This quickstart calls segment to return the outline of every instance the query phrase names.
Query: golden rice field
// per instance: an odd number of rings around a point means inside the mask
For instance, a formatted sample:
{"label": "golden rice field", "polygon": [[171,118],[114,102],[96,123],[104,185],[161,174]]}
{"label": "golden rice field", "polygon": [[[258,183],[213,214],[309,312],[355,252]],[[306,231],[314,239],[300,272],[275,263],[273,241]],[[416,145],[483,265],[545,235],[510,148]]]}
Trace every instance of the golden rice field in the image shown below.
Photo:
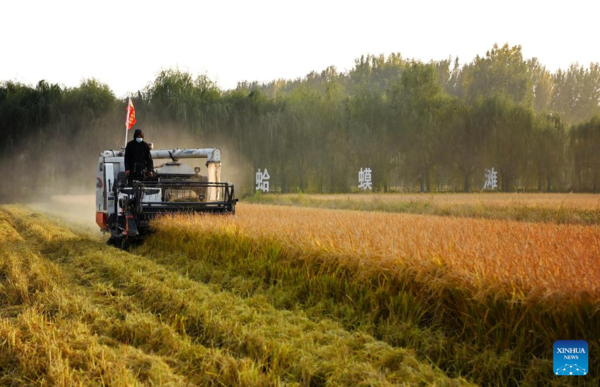
{"label": "golden rice field", "polygon": [[477,204],[500,207],[515,206],[528,206],[540,208],[547,208],[562,207],[568,209],[583,209],[600,210],[600,194],[572,193],[468,193],[434,194],[404,193],[402,194],[329,194],[315,195],[305,194],[307,198],[316,200],[331,201],[349,200],[354,201],[397,202],[407,202],[426,203],[444,205],[473,205]]}
{"label": "golden rice field", "polygon": [[[155,234],[128,253],[104,246],[98,239],[20,207],[0,207],[0,294],[6,295],[0,303],[0,384],[169,385],[463,385],[553,385],[590,384],[600,372],[598,357],[590,356],[590,374],[583,378],[557,378],[552,371],[552,343],[559,339],[587,339],[591,353],[600,352],[600,226],[592,222],[562,222],[555,219],[516,221],[510,217],[438,216],[251,204],[241,203],[235,216],[184,215],[159,218],[153,223]],[[574,211],[594,211],[583,205]]]}
{"label": "golden rice field", "polygon": [[538,223],[519,223],[508,221],[436,217],[343,211],[331,211],[255,205],[241,205],[236,217],[188,216],[160,219],[155,226],[174,235],[200,235],[217,230],[239,234],[260,241],[276,242],[309,258],[325,255],[339,264],[347,265],[367,274],[372,272],[383,273],[391,277],[408,265],[415,270],[442,267],[447,272],[448,280],[478,292],[497,289],[522,297],[533,296],[547,298],[571,298],[585,295],[600,303],[600,226],[561,225]]}
{"label": "golden rice field", "polygon": [[[157,234],[142,250],[163,264],[173,266],[190,276],[242,294],[264,294],[275,305],[282,308],[307,310],[312,316],[336,318],[351,329],[362,329],[393,345],[416,349],[418,354],[453,375],[462,375],[477,383],[538,385],[558,382],[551,375],[551,347],[557,337],[587,337],[589,342],[598,342],[600,321],[600,227],[512,221],[282,207],[261,205],[240,205],[237,217],[185,216],[163,218],[155,223]],[[175,252],[166,256],[153,255],[153,250]],[[258,279],[240,283],[239,278]]]}
{"label": "golden rice field", "polygon": [[600,194],[564,193],[549,194],[529,193],[450,193],[418,194],[414,193],[388,194],[367,193],[369,194],[336,194],[322,195],[300,194],[281,194],[255,195],[244,200],[251,203],[270,204],[320,208],[419,214],[443,216],[468,217],[515,220],[530,222],[547,222],[573,224],[600,224]]}

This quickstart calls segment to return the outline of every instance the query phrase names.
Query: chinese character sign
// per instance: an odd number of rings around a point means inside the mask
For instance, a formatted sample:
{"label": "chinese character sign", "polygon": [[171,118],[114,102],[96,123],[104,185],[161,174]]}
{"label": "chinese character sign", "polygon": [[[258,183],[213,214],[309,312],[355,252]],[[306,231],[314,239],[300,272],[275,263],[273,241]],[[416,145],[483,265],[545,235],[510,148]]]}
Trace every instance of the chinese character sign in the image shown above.
{"label": "chinese character sign", "polygon": [[269,191],[269,184],[270,174],[269,176],[268,171],[266,168],[263,173],[259,168],[256,174],[256,191],[270,192]]}
{"label": "chinese character sign", "polygon": [[485,172],[485,176],[486,180],[483,189],[497,189],[497,171],[495,171],[493,167],[490,171],[490,169],[486,169]]}
{"label": "chinese character sign", "polygon": [[372,170],[369,168],[364,168],[366,169],[361,168],[358,174],[359,185],[358,186],[359,189],[369,190],[372,189]]}

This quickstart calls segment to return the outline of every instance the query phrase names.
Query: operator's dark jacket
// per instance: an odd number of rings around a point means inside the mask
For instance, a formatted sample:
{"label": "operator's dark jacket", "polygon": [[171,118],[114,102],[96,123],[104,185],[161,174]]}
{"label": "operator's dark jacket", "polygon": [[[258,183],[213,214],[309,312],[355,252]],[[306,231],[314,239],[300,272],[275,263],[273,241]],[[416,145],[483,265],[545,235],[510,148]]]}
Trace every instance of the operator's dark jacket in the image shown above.
{"label": "operator's dark jacket", "polygon": [[134,136],[134,140],[128,142],[125,151],[125,170],[130,171],[130,175],[141,176],[145,167],[148,171],[152,171],[154,167],[150,151],[150,146],[144,141],[137,143],[135,140],[135,136],[142,131],[135,130]]}

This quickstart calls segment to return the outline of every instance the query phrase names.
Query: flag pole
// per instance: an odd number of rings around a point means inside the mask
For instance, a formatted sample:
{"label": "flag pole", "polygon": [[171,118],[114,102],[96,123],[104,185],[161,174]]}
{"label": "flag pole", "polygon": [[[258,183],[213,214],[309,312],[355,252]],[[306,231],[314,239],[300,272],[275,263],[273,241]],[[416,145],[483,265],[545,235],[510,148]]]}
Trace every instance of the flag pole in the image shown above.
{"label": "flag pole", "polygon": [[124,149],[126,148],[127,144],[128,130],[128,126],[130,114],[131,104],[131,97],[129,97],[127,109],[127,111],[125,123],[125,138]]}

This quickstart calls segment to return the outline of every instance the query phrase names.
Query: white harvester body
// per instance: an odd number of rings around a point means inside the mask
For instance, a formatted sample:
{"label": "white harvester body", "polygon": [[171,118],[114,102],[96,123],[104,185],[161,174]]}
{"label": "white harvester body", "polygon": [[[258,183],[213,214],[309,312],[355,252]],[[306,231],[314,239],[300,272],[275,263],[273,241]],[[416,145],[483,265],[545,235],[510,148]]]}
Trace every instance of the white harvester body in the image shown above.
{"label": "white harvester body", "polygon": [[[98,161],[96,187],[96,221],[102,232],[110,232],[112,240],[117,239],[121,242],[132,237],[143,236],[149,228],[148,223],[151,218],[159,214],[179,212],[211,212],[234,213],[237,200],[234,197],[233,185],[221,182],[221,151],[216,148],[198,149],[151,150],[152,160],[168,159],[169,161],[155,168],[153,176],[133,181],[125,176],[124,151],[106,150],[101,153]],[[178,161],[181,159],[206,159],[206,173],[202,176],[198,167],[194,169],[187,165]]]}

